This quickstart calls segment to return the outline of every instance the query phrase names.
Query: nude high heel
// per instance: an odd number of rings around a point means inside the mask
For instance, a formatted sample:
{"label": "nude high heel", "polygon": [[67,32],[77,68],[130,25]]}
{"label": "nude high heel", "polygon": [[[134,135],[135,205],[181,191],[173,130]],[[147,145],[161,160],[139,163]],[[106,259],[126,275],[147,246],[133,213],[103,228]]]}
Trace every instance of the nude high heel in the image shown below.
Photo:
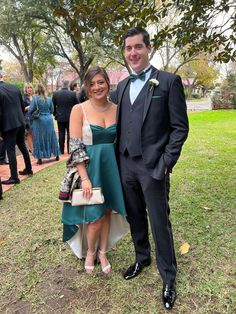
{"label": "nude high heel", "polygon": [[[86,257],[84,266],[86,273],[91,274],[93,271],[95,266],[93,265],[86,265],[86,261],[88,256],[92,256],[95,257],[96,251],[92,252],[91,253],[88,249],[87,254],[87,256]],[[93,258],[93,263],[95,259],[96,258]]]}
{"label": "nude high heel", "polygon": [[101,266],[103,273],[107,274],[111,272],[111,265],[108,261],[108,264],[104,266],[102,263],[100,255],[103,255],[104,258],[106,258],[106,251],[103,251],[99,250],[98,253],[98,257],[100,261],[101,265]]}

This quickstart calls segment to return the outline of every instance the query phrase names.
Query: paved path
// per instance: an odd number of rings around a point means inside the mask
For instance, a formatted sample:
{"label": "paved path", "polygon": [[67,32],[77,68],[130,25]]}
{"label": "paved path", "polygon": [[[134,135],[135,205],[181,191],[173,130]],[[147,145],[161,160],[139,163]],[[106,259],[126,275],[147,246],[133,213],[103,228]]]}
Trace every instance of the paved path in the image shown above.
{"label": "paved path", "polygon": [[188,112],[195,111],[212,110],[212,108],[211,99],[210,98],[202,100],[196,101],[198,100],[192,101],[187,100],[187,108]]}
{"label": "paved path", "polygon": [[[68,158],[68,154],[60,155],[60,161],[55,161],[55,157],[53,157],[50,159],[43,159],[43,161],[42,165],[38,165],[36,164],[37,160],[30,154],[31,161],[32,167],[33,172],[36,173],[41,170],[46,168]],[[1,181],[8,179],[10,177],[10,173],[9,166],[7,165],[0,165],[0,171]],[[18,171],[24,169],[24,163],[22,155],[18,155],[17,158],[17,163]],[[2,185],[3,189],[3,193],[4,192],[11,188],[14,185]],[[20,176],[19,174],[19,178],[21,181],[28,178],[28,176]]]}

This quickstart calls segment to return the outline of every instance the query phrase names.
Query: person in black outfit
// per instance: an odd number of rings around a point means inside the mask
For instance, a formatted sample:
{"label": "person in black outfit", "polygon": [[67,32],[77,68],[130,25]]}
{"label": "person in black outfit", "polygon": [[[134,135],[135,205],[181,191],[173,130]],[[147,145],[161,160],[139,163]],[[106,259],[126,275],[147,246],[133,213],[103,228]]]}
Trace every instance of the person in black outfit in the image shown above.
{"label": "person in black outfit", "polygon": [[9,164],[7,160],[6,159],[6,150],[4,142],[2,138],[0,136],[0,165],[5,165]]}
{"label": "person in black outfit", "polygon": [[162,298],[165,309],[171,309],[174,305],[176,297],[175,282],[177,268],[171,224],[169,217],[170,211],[168,200],[170,184],[169,175],[177,162],[183,145],[188,135],[188,122],[184,92],[180,76],[159,70],[149,64],[149,55],[151,51],[151,45],[149,35],[144,28],[135,27],[128,30],[123,39],[123,50],[124,56],[131,69],[131,73],[129,77],[119,82],[114,100],[118,104],[117,115],[117,153],[128,221],[130,225],[131,233],[135,251],[135,263],[130,266],[124,274],[124,280],[130,280],[139,275],[142,269],[150,265],[151,261],[151,248],[149,238],[149,220],[155,245],[156,261],[163,283]]}
{"label": "person in black outfit", "polygon": [[13,85],[4,82],[2,74],[0,74],[0,131],[2,135],[5,145],[8,157],[11,176],[8,180],[2,181],[2,184],[16,184],[21,182],[18,177],[17,166],[17,161],[16,156],[15,145],[17,145],[23,156],[25,164],[25,170],[18,172],[22,175],[33,175],[31,163],[28,151],[25,144],[25,129],[24,108],[22,96],[18,88]]}
{"label": "person in black outfit", "polygon": [[78,95],[78,99],[79,103],[82,103],[86,101],[87,99],[88,101],[88,98],[85,92],[84,87],[83,85],[82,87],[79,94]]}
{"label": "person in black outfit", "polygon": [[0,200],[4,198],[2,196],[3,194],[2,185],[1,180],[1,176],[0,178]]}
{"label": "person in black outfit", "polygon": [[69,154],[69,121],[71,110],[74,105],[78,103],[77,96],[76,98],[76,93],[73,91],[69,90],[69,81],[67,80],[63,80],[62,83],[62,89],[58,91],[54,92],[52,99],[54,107],[54,115],[56,120],[57,120],[59,136],[59,145],[61,154],[64,154],[65,136],[67,132],[67,151]]}
{"label": "person in black outfit", "polygon": [[70,90],[75,92],[76,94],[77,100],[79,100],[80,92],[80,86],[78,82],[73,82],[75,83],[71,83],[70,86]]}

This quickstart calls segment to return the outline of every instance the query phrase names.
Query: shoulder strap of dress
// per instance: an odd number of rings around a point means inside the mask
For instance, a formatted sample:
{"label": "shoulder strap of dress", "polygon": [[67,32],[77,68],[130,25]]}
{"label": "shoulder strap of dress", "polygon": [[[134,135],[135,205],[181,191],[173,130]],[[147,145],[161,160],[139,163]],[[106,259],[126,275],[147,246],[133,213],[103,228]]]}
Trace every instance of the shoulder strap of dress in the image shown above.
{"label": "shoulder strap of dress", "polygon": [[81,107],[83,112],[84,118],[85,121],[88,122],[87,116],[84,108],[83,104],[80,104]]}

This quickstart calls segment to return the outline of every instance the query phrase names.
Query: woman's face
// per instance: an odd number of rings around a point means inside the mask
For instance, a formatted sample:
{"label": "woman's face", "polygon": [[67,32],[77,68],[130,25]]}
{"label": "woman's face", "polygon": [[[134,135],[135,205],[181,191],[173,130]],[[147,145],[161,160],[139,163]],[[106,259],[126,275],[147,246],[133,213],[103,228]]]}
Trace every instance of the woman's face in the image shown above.
{"label": "woman's face", "polygon": [[26,94],[28,95],[32,95],[33,93],[33,88],[31,86],[27,86],[26,89]]}
{"label": "woman's face", "polygon": [[79,92],[80,92],[80,85],[78,84],[76,84],[74,88],[74,91]]}
{"label": "woman's face", "polygon": [[91,81],[90,85],[88,89],[88,93],[90,98],[92,98],[96,100],[106,99],[109,91],[109,86],[104,78],[101,74],[96,74]]}

